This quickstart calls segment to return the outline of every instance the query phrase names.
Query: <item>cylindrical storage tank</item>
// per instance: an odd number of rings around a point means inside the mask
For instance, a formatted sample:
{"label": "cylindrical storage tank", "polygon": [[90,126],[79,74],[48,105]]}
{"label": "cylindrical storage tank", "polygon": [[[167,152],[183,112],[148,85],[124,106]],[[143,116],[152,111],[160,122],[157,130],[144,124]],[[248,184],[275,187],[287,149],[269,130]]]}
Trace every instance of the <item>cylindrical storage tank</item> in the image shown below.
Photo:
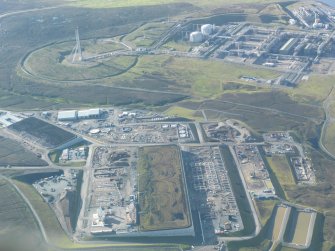
{"label": "cylindrical storage tank", "polygon": [[199,43],[203,41],[203,34],[200,32],[192,32],[190,35],[190,42],[197,43]]}
{"label": "cylindrical storage tank", "polygon": [[213,25],[209,24],[206,24],[201,26],[201,31],[203,35],[208,36],[212,34],[213,32]]}

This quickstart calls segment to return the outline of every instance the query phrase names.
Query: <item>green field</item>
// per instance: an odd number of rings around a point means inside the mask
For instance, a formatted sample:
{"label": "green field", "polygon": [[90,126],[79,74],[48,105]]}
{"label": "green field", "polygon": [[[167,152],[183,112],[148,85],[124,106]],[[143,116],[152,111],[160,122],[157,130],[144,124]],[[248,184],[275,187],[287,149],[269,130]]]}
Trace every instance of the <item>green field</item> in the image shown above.
{"label": "green field", "polygon": [[32,213],[29,208],[11,184],[2,178],[0,178],[0,241],[0,250],[25,250],[29,251],[40,250],[46,250],[41,233]]}
{"label": "green field", "polygon": [[168,229],[185,228],[191,226],[191,222],[188,205],[183,183],[183,178],[181,162],[181,156],[179,148],[175,146],[161,146],[157,147],[143,147],[139,149],[138,175],[140,216],[140,230],[147,231]]}
{"label": "green field", "polygon": [[326,148],[330,153],[335,154],[335,124],[334,122],[330,122],[325,129],[324,140],[323,138],[323,143]]}
{"label": "green field", "polygon": [[310,101],[313,104],[320,104],[328,95],[331,90],[333,85],[334,85],[334,75],[322,75],[312,74],[309,79],[308,81],[304,81],[300,83],[296,88],[285,91],[292,95],[298,100],[302,102]]}
{"label": "green field", "polygon": [[293,175],[289,164],[285,155],[277,155],[270,157],[266,157],[267,160],[271,168],[282,186],[282,187],[295,185],[295,180]]}
{"label": "green field", "polygon": [[155,22],[151,23],[147,23],[142,26],[133,32],[123,37],[122,40],[127,42],[127,44],[130,44],[136,47],[148,47],[152,45],[156,41],[166,32],[167,32],[172,25],[171,23]]}
{"label": "green field", "polygon": [[38,193],[31,185],[18,181],[14,181],[17,186],[22,192],[29,200],[32,205],[39,216],[46,231],[46,233],[51,243],[57,243],[57,246],[64,247],[71,246],[72,242],[65,233],[60,225],[56,216],[54,212]]}
{"label": "green field", "polygon": [[37,157],[34,153],[27,150],[17,142],[8,138],[2,137],[0,135],[0,166],[6,166],[10,165],[11,166],[45,166],[49,165],[43,160]]}
{"label": "green field", "polygon": [[[233,82],[241,82],[240,77],[245,75],[268,79],[273,79],[279,76],[278,72],[269,69],[255,69],[255,67],[238,65],[209,60],[203,60],[191,58],[183,58],[164,55],[148,55],[140,57],[136,66],[129,71],[124,75],[131,77],[134,75],[151,73],[160,75],[164,79],[168,79],[174,81],[175,85],[170,87],[187,93],[191,92],[192,95],[205,98],[208,97],[215,97],[224,93],[224,85]],[[161,85],[157,85],[154,89],[161,89]]]}
{"label": "green field", "polygon": [[193,120],[200,121],[198,120],[203,120],[203,117],[196,113],[197,112],[190,109],[184,108],[176,106],[172,106],[167,110],[164,112],[168,115],[177,116]]}
{"label": "green field", "polygon": [[[83,62],[79,64],[71,64],[72,60],[70,56],[71,51],[74,45],[74,42],[64,42],[47,46],[33,52],[29,55],[23,63],[23,68],[35,77],[47,80],[70,81],[101,79],[122,73],[126,71],[136,63],[136,57],[130,56],[115,56],[111,57],[106,60],[102,60],[91,62]],[[88,57],[107,52],[111,52],[124,47],[114,43],[105,43],[97,44],[91,40],[82,42],[83,54],[84,57]]]}
{"label": "green field", "polygon": [[322,133],[322,137],[320,140],[323,144],[324,146],[330,154],[335,154],[335,105],[334,100],[335,96],[334,94],[334,90],[332,90],[332,91],[329,95],[326,102],[324,104],[326,110],[326,117],[327,115],[329,120],[325,121],[323,134]]}
{"label": "green field", "polygon": [[265,225],[270,218],[275,207],[275,205],[279,202],[275,200],[256,200],[255,202],[258,213],[259,218],[261,222],[262,226],[266,226]]}

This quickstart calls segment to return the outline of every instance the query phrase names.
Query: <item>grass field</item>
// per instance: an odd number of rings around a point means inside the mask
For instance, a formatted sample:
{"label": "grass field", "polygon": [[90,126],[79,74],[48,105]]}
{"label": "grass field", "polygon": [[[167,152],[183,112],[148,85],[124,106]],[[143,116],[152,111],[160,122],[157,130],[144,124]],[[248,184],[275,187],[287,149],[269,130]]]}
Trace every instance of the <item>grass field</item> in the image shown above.
{"label": "grass field", "polygon": [[282,186],[282,187],[295,185],[295,180],[293,175],[289,164],[285,155],[277,155],[270,157],[266,157],[267,160],[271,168]]}
{"label": "grass field", "polygon": [[329,94],[328,100],[330,100],[326,106],[327,106],[328,111],[326,111],[327,113],[328,119],[326,122],[323,134],[321,139],[320,140],[323,144],[326,149],[332,154],[335,154],[335,105],[334,100],[335,96],[333,90],[333,92]]}
{"label": "grass field", "polygon": [[161,230],[166,229],[185,228],[191,226],[191,222],[187,200],[184,189],[183,180],[180,151],[178,147],[174,146],[162,146],[158,147],[142,147],[139,151],[138,174],[139,185],[140,227],[141,231]]}
{"label": "grass field", "polygon": [[123,37],[122,40],[128,42],[134,46],[139,47],[146,47],[150,46],[156,41],[160,39],[161,35],[162,35],[169,30],[169,29],[172,25],[172,23],[154,22],[152,23],[147,23],[142,26],[133,32]]}
{"label": "grass field", "polygon": [[203,120],[203,117],[198,115],[199,114],[195,113],[197,112],[190,109],[185,108],[176,106],[172,106],[165,111],[165,113],[169,115],[173,115],[189,119],[199,121]]}
{"label": "grass field", "polygon": [[23,148],[19,143],[7,138],[1,137],[0,135],[0,166],[5,166],[9,165],[14,166],[45,166],[49,165],[43,160],[39,158],[33,153]]}
{"label": "grass field", "polygon": [[[136,57],[130,56],[115,56],[103,61],[99,62],[76,64],[72,64],[70,54],[75,42],[64,42],[47,46],[33,52],[29,55],[23,63],[24,68],[31,74],[36,77],[48,80],[71,81],[89,80],[96,79],[101,79],[122,73],[126,71],[136,63]],[[82,42],[83,54],[84,57],[88,57],[102,53],[109,52],[119,49],[124,48],[114,43],[108,43],[98,44],[91,40],[86,40]]]}
{"label": "grass field", "polygon": [[164,43],[164,48],[170,49],[183,52],[187,52],[192,48],[189,42],[185,41],[177,41],[179,42],[173,41],[168,41],[165,45]]}
{"label": "grass field", "polygon": [[0,178],[0,226],[0,250],[25,250],[29,251],[38,250],[46,250],[44,245],[43,238],[35,221],[32,213],[24,201],[16,191],[11,184],[2,178]]}
{"label": "grass field", "polygon": [[278,202],[279,201],[273,200],[256,200],[255,203],[257,207],[258,213],[262,226],[264,226],[270,218],[275,207]]}
{"label": "grass field", "polygon": [[62,247],[71,246],[72,242],[67,236],[60,225],[56,216],[52,210],[48,205],[38,193],[31,185],[18,181],[14,181],[17,186],[22,192],[29,200],[32,205],[39,216],[46,231],[46,233],[51,242],[56,244]]}
{"label": "grass field", "polygon": [[326,128],[325,127],[325,132],[324,136],[323,143],[326,148],[330,153],[335,154],[335,124],[334,122],[330,122]]}
{"label": "grass field", "polygon": [[297,88],[291,89],[286,91],[290,94],[294,96],[298,101],[305,102],[307,101],[316,104],[320,104],[328,95],[332,88],[334,84],[333,79],[334,81],[334,75],[319,75],[315,74],[310,77],[308,81],[304,81],[299,84]]}
{"label": "grass field", "polygon": [[[237,65],[215,61],[209,61],[190,58],[182,58],[163,55],[157,55],[153,56],[147,55],[140,58],[137,65],[130,70],[125,76],[134,74],[136,75],[145,73],[158,74],[167,79],[174,80],[178,86],[173,86],[184,92],[191,92],[192,95],[200,97],[210,97],[217,96],[224,93],[224,87],[225,83],[229,84],[231,82],[241,82],[240,77],[244,75],[268,79],[272,79],[279,76],[278,72],[271,70],[256,69],[252,67]],[[156,86],[156,90],[160,88],[160,86]]]}

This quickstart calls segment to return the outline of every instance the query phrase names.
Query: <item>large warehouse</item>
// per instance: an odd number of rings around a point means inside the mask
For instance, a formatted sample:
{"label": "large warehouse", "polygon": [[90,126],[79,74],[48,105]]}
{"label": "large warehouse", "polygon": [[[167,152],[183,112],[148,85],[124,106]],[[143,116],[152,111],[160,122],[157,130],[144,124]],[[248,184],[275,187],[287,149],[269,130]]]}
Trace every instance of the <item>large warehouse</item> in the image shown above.
{"label": "large warehouse", "polygon": [[59,111],[58,114],[58,120],[61,121],[72,121],[77,119],[77,111],[75,110],[70,110],[68,111]]}
{"label": "large warehouse", "polygon": [[102,111],[98,108],[94,109],[91,109],[78,111],[78,119],[96,119],[100,118],[101,112]]}
{"label": "large warehouse", "polygon": [[77,111],[78,110],[60,111],[58,113],[58,120],[61,121],[73,121],[79,119],[96,119],[100,118],[101,114],[101,110],[98,108],[96,108],[94,109],[81,110]]}

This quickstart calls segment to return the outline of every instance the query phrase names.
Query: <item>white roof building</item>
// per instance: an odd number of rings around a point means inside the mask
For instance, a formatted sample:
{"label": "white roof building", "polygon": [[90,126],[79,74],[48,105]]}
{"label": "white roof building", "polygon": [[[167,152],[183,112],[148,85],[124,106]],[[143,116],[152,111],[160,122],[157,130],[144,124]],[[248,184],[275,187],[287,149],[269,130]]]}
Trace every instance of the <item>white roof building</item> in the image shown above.
{"label": "white roof building", "polygon": [[77,118],[77,111],[75,110],[71,110],[67,111],[59,111],[58,114],[58,120],[62,121],[69,120],[76,120]]}
{"label": "white roof building", "polygon": [[101,113],[101,110],[99,108],[95,108],[95,109],[82,110],[78,111],[78,117],[79,119],[90,118],[96,118],[100,117]]}

